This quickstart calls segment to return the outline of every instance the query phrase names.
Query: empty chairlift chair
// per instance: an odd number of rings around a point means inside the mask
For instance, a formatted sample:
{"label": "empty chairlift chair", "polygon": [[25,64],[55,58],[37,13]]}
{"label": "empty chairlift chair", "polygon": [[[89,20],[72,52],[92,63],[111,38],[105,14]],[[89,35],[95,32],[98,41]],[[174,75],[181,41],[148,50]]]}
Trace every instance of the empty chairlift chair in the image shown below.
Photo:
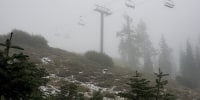
{"label": "empty chairlift chair", "polygon": [[135,7],[135,5],[133,1],[131,0],[126,0],[125,3],[126,6],[131,8],[134,9]]}
{"label": "empty chairlift chair", "polygon": [[175,6],[173,1],[171,0],[166,0],[164,5],[167,7],[171,8],[175,8],[173,7]]}
{"label": "empty chairlift chair", "polygon": [[80,26],[85,26],[85,22],[83,20],[82,16],[80,16],[80,19],[78,23]]}

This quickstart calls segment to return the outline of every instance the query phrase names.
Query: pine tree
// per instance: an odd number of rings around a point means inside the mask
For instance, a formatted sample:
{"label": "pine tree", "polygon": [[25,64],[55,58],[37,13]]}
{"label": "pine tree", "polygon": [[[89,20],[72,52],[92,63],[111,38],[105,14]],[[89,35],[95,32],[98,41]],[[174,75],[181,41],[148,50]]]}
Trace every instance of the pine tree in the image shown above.
{"label": "pine tree", "polygon": [[129,83],[127,83],[130,87],[130,91],[129,91],[125,93],[119,93],[119,96],[127,98],[129,100],[152,100],[154,95],[154,87],[151,87],[150,85],[150,81],[149,81],[146,79],[141,77],[141,74],[136,71],[135,77],[134,75],[132,78],[131,78]]}
{"label": "pine tree", "polygon": [[84,100],[84,95],[80,93],[78,93],[78,86],[74,83],[66,83],[66,84],[60,87],[60,91],[61,89],[60,94],[59,92],[56,98],[58,98],[55,100]]}
{"label": "pine tree", "polygon": [[166,86],[168,82],[167,80],[163,80],[164,77],[170,75],[168,74],[164,74],[159,68],[159,72],[157,73],[155,73],[156,78],[155,82],[156,82],[155,86],[150,86],[150,81],[149,81],[146,79],[141,77],[141,73],[140,75],[136,70],[136,74],[135,76],[131,78],[129,83],[126,83],[130,86],[130,90],[126,92],[122,92],[118,94],[119,96],[127,98],[129,100],[174,100],[176,99],[174,95],[167,92],[165,88],[165,86]]}
{"label": "pine tree", "polygon": [[144,71],[148,73],[152,73],[153,71],[153,66],[154,68],[153,63],[151,57],[151,55],[149,54],[145,54],[143,60],[144,58],[144,64],[143,68],[144,66]]}
{"label": "pine tree", "polygon": [[175,99],[174,95],[171,94],[166,92],[166,89],[163,87],[168,84],[168,81],[167,80],[163,80],[163,77],[170,75],[168,74],[164,74],[160,69],[159,67],[159,72],[157,73],[155,73],[156,78],[157,77],[155,81],[156,82],[155,91],[155,100],[175,100]]}
{"label": "pine tree", "polygon": [[168,74],[172,75],[173,66],[172,62],[171,51],[172,51],[168,46],[164,37],[163,35],[161,38],[160,46],[160,50],[161,52],[159,56],[159,66],[163,71],[165,73],[170,73]]}
{"label": "pine tree", "polygon": [[145,71],[148,72],[152,73],[153,71],[153,65],[151,57],[155,55],[155,50],[153,47],[148,35],[146,31],[146,26],[144,22],[142,21],[141,20],[137,27],[135,32],[131,27],[132,21],[132,20],[129,16],[125,16],[125,17],[127,24],[125,24],[123,28],[117,35],[119,38],[120,36],[120,43],[119,47],[120,53],[124,61],[125,60],[128,62],[129,66],[139,67],[140,63],[139,64],[139,60],[141,57],[144,62],[144,64],[143,66]]}
{"label": "pine tree", "polygon": [[[196,66],[197,70],[196,71],[197,75],[200,76],[199,69],[200,71],[200,51],[198,46],[196,46],[196,56],[195,60],[196,62]],[[197,79],[195,80],[199,81],[196,83],[200,84],[200,79],[198,76]],[[198,87],[200,86],[199,84]]]}
{"label": "pine tree", "polygon": [[193,54],[193,51],[191,46],[189,42],[190,41],[187,41],[186,48],[186,52],[182,52],[180,56],[180,71],[182,76],[182,80],[181,82],[185,85],[191,88],[197,88],[198,86],[198,68],[196,67],[195,58]]}
{"label": "pine tree", "polygon": [[126,23],[123,27],[123,28],[119,33],[118,31],[117,35],[120,39],[119,50],[123,60],[127,61],[129,67],[133,66],[133,67],[137,68],[139,64],[138,57],[139,56],[138,53],[139,55],[138,49],[136,45],[135,34],[134,30],[131,28],[132,20],[129,16],[125,16]]}
{"label": "pine tree", "polygon": [[38,98],[38,100],[42,99],[42,93],[39,89],[39,86],[45,85],[47,81],[46,79],[42,78],[43,77],[47,75],[46,71],[43,69],[38,67],[33,63],[30,62],[28,56],[23,54],[24,53],[11,53],[11,49],[24,50],[24,49],[18,46],[13,46],[11,42],[13,34],[14,33],[11,33],[10,38],[5,41],[7,42],[3,43],[0,43],[0,46],[2,46],[6,49],[2,50],[0,50],[0,95],[5,97],[6,99],[11,98],[16,100],[23,99],[27,99],[25,100],[31,99]]}
{"label": "pine tree", "polygon": [[103,100],[103,95],[101,94],[101,90],[94,92],[92,98],[89,99],[91,100]]}
{"label": "pine tree", "polygon": [[140,57],[143,59],[144,63],[143,68],[144,66],[144,71],[148,72],[149,73],[153,73],[153,64],[151,59],[153,55],[154,57],[155,53],[155,49],[154,49],[150,40],[149,36],[146,31],[146,24],[142,21],[141,20],[136,29],[136,40],[137,46],[139,49]]}
{"label": "pine tree", "polygon": [[61,87],[60,89],[61,91],[58,96],[60,100],[75,100],[75,99],[77,95],[77,86],[75,84],[71,83],[69,84],[67,84]]}

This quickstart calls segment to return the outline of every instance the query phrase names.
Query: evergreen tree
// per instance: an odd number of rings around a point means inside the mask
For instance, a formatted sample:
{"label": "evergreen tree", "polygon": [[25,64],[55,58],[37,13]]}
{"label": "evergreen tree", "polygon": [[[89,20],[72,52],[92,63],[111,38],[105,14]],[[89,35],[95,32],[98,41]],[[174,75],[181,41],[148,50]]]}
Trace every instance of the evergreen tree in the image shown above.
{"label": "evergreen tree", "polygon": [[154,57],[155,53],[155,49],[154,49],[150,40],[149,36],[146,31],[146,24],[142,21],[141,20],[136,29],[136,40],[137,46],[139,49],[139,51],[140,55],[144,62],[144,65],[143,66],[145,71],[151,73],[153,73],[153,64],[151,59],[153,55]]}
{"label": "evergreen tree", "polygon": [[103,95],[101,94],[101,90],[94,92],[92,98],[89,99],[91,100],[103,100]]}
{"label": "evergreen tree", "polygon": [[129,16],[125,16],[126,24],[124,24],[123,29],[121,31],[117,33],[117,36],[120,37],[120,41],[119,48],[120,53],[123,59],[123,60],[127,61],[128,65],[131,66],[136,67],[134,68],[138,67],[139,63],[138,58],[139,54],[137,46],[136,47],[135,33],[131,27],[132,21],[132,20]]}
{"label": "evergreen tree", "polygon": [[71,83],[69,84],[67,84],[61,87],[60,88],[61,91],[60,92],[58,96],[60,100],[75,100],[75,99],[77,95],[77,86],[75,84]]}
{"label": "evergreen tree", "polygon": [[153,64],[150,54],[146,54],[144,57],[144,71],[148,73],[152,73],[153,71],[153,66],[154,68]]}
{"label": "evergreen tree", "polygon": [[188,71],[187,71],[189,67],[187,67],[186,62],[186,53],[182,50],[184,49],[180,49],[179,60],[179,65],[180,63],[179,67],[180,65],[180,70],[181,76],[177,76],[176,79],[179,83],[183,85],[188,87],[190,83],[189,80],[184,76],[188,76]]}
{"label": "evergreen tree", "polygon": [[[195,60],[196,62],[196,66],[197,70],[196,71],[197,75],[200,76],[200,72],[199,74],[200,68],[200,51],[198,46],[196,46],[196,56]],[[196,80],[198,81],[198,85],[200,82],[200,78],[198,76],[197,79]],[[197,86],[199,87],[200,85]]]}
{"label": "evergreen tree", "polygon": [[161,38],[160,46],[160,50],[161,52],[159,56],[159,66],[163,71],[164,73],[168,73],[172,75],[173,67],[172,60],[170,59],[172,59],[171,55],[172,57],[171,52],[172,50],[169,48],[163,35]]}
{"label": "evergreen tree", "polygon": [[155,73],[156,78],[157,77],[155,81],[156,82],[155,91],[156,95],[155,93],[155,100],[175,100],[175,99],[174,95],[171,94],[166,92],[166,88],[165,90],[164,86],[167,85],[168,81],[167,80],[163,80],[163,77],[170,75],[168,74],[163,74],[163,73],[160,69],[159,67],[159,72],[157,73]]}
{"label": "evergreen tree", "polygon": [[200,51],[198,46],[196,46],[196,64],[199,69],[200,67]]}
{"label": "evergreen tree", "polygon": [[195,58],[193,54],[193,51],[191,46],[188,40],[186,46],[186,50],[185,54],[183,51],[180,56],[181,57],[180,60],[180,70],[182,77],[182,83],[187,86],[191,88],[197,88],[198,84],[198,68],[196,67]]}
{"label": "evergreen tree", "polygon": [[6,40],[6,42],[4,43],[0,43],[0,46],[3,46],[4,50],[0,50],[0,95],[3,96],[8,100],[8,98],[11,98],[17,100],[21,99],[25,99],[25,100],[37,98],[37,100],[43,99],[42,98],[42,93],[39,89],[39,86],[45,85],[47,81],[47,80],[41,77],[43,77],[47,75],[47,74],[45,70],[36,66],[35,64],[30,62],[28,56],[23,54],[24,53],[11,53],[11,49],[24,50],[23,48],[17,46],[13,46],[11,42],[13,34],[14,33],[11,33],[10,38]]}
{"label": "evergreen tree", "polygon": [[[186,54],[185,58],[186,56],[185,61],[186,67],[188,67],[188,68],[187,72],[188,70],[187,74],[189,75],[186,76],[187,78],[188,79],[192,81],[193,81],[193,80],[195,76],[195,70],[196,72],[195,65],[195,60],[194,55],[191,44],[190,45],[189,41],[187,41],[186,52]],[[195,84],[190,84],[193,85]]]}
{"label": "evergreen tree", "polygon": [[75,84],[73,83],[69,83],[65,84],[65,85],[60,87],[60,91],[61,90],[57,97],[58,99],[59,100],[84,100],[84,95],[79,93],[78,92],[77,88],[79,87]]}
{"label": "evergreen tree", "polygon": [[180,51],[179,58],[180,62],[179,60],[180,66],[180,72],[182,75],[182,77],[187,76],[187,72],[188,68],[185,63],[186,63],[186,54],[181,48]]}
{"label": "evergreen tree", "polygon": [[136,75],[131,78],[129,83],[126,83],[130,86],[130,90],[128,92],[124,93],[119,93],[119,96],[127,98],[129,100],[152,100],[154,96],[154,87],[151,87],[150,85],[150,81],[149,81],[146,79],[141,77],[141,73],[140,75],[136,70]]}
{"label": "evergreen tree", "polygon": [[126,83],[130,86],[130,90],[127,92],[122,92],[118,94],[119,96],[127,98],[129,100],[174,100],[176,99],[175,96],[167,92],[165,88],[165,84],[166,86],[168,82],[167,80],[163,80],[164,77],[170,75],[168,74],[163,74],[163,73],[159,68],[159,72],[157,73],[155,73],[156,78],[155,82],[156,82],[155,86],[150,86],[150,81],[149,81],[146,79],[141,77],[141,73],[140,75],[136,70],[136,74],[135,76],[131,78],[129,83]]}
{"label": "evergreen tree", "polygon": [[144,63],[144,65],[143,66],[145,71],[148,72],[152,73],[153,71],[153,65],[151,57],[155,55],[155,51],[150,40],[148,35],[146,31],[146,26],[144,22],[142,21],[141,20],[137,27],[135,32],[131,27],[132,21],[132,20],[129,16],[125,16],[125,18],[127,22],[127,24],[125,24],[123,28],[117,35],[119,38],[120,36],[120,43],[119,47],[120,53],[123,59],[124,59],[128,62],[129,66],[139,67],[140,63],[139,64],[139,60],[141,57]]}

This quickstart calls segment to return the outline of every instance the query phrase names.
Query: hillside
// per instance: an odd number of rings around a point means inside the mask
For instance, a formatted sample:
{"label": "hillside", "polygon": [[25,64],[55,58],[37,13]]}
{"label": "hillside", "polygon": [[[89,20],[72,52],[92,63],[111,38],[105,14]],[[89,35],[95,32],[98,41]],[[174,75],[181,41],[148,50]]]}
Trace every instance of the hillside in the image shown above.
{"label": "hillside", "polygon": [[[50,82],[48,83],[51,85],[55,87],[59,87],[63,80],[67,79],[67,80],[71,79],[70,80],[78,82],[83,85],[85,84],[88,85],[88,84],[93,85],[97,87],[100,87],[106,91],[110,91],[114,93],[118,91],[122,91],[127,88],[126,83],[127,83],[129,78],[134,75],[135,70],[128,68],[120,67],[116,65],[111,67],[110,65],[106,67],[96,63],[93,61],[88,59],[83,55],[70,52],[56,48],[49,47],[47,41],[43,37],[35,35],[29,35],[28,33],[18,30],[14,30],[13,46],[14,45],[18,45],[24,48],[25,49],[24,53],[28,55],[29,55],[31,60],[38,65],[43,67],[50,73],[52,77]],[[179,84],[174,80],[169,80],[169,84],[167,88],[168,91],[172,92],[178,96],[181,100],[191,100],[194,98],[198,98],[200,97],[200,93],[194,90],[192,90]],[[145,77],[146,77],[152,81],[154,81],[153,74],[151,74],[143,73]],[[8,35],[1,35],[0,38],[0,42],[4,41]],[[88,88],[87,85],[86,88]]]}

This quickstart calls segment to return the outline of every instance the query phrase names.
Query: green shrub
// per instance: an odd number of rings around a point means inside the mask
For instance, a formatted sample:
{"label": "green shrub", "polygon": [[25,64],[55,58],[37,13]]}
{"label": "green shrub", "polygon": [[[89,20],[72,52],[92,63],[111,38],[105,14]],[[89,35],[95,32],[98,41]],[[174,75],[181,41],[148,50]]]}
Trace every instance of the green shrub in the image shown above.
{"label": "green shrub", "polygon": [[85,57],[90,60],[100,65],[100,66],[107,67],[112,67],[113,65],[113,63],[112,58],[105,54],[100,53],[93,51],[89,51],[85,53]]}

